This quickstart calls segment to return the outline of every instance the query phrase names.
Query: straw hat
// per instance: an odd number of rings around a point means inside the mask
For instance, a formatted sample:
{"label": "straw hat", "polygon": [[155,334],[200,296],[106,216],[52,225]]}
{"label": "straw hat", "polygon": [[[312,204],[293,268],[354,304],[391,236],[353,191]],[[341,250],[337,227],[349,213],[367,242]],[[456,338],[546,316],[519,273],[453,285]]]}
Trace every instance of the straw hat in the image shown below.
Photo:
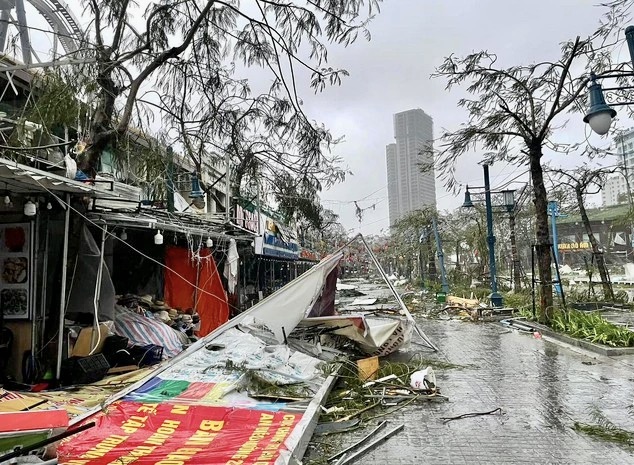
{"label": "straw hat", "polygon": [[141,305],[145,305],[149,307],[151,307],[153,304],[153,300],[151,295],[145,295],[138,297],[138,303]]}
{"label": "straw hat", "polygon": [[166,311],[170,309],[165,303],[165,302],[160,300],[156,300],[152,305],[152,309],[156,311],[162,310],[166,310]]}
{"label": "straw hat", "polygon": [[179,318],[179,315],[177,310],[172,308],[171,310],[170,308],[168,312],[170,319],[175,320]]}
{"label": "straw hat", "polygon": [[181,316],[182,323],[189,325],[189,324],[193,324],[193,319],[191,315],[185,314]]}
{"label": "straw hat", "polygon": [[167,324],[170,324],[172,321],[170,317],[168,312],[165,310],[161,310],[156,313],[156,317],[161,321]]}

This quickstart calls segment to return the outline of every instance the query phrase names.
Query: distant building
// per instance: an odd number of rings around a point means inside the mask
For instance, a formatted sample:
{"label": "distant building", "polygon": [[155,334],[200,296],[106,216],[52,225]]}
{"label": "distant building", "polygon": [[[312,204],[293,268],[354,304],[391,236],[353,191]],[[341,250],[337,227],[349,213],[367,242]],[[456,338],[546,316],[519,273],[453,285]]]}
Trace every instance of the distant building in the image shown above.
{"label": "distant building", "polygon": [[607,179],[606,182],[601,191],[602,205],[604,207],[617,205],[623,203],[627,203],[627,184],[624,176],[620,175],[616,175]]}
{"label": "distant building", "polygon": [[618,162],[623,163],[627,172],[627,175],[631,185],[634,180],[634,129],[629,129],[614,138],[615,147],[619,157]]}
{"label": "distant building", "polygon": [[[614,138],[614,142],[618,159],[615,161],[623,166],[631,187],[634,186],[634,129],[630,129],[618,135]],[[602,206],[610,206],[627,202],[627,183],[623,175],[609,177],[601,192],[602,196]]]}
{"label": "distant building", "polygon": [[[433,137],[433,119],[419,108],[395,114],[393,118],[395,143],[386,146],[386,155],[388,187],[390,225],[394,225],[397,221],[413,211],[427,207],[436,207],[435,180],[432,149]],[[427,170],[423,172],[423,165]]]}

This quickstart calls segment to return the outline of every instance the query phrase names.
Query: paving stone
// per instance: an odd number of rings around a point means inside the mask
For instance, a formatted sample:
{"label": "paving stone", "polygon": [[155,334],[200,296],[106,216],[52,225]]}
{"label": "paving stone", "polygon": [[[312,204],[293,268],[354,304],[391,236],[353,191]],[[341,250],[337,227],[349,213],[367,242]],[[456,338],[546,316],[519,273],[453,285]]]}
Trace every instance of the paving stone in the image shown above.
{"label": "paving stone", "polygon": [[[593,423],[593,410],[599,411],[616,425],[634,431],[634,412],[628,412],[634,398],[634,356],[606,357],[513,331],[493,323],[482,324],[454,321],[420,320],[420,327],[440,349],[440,353],[421,352],[425,358],[435,358],[462,366],[462,368],[435,370],[441,392],[449,398],[449,402],[412,404],[386,418],[392,424],[405,424],[404,430],[364,456],[357,462],[365,465],[446,464],[584,464],[596,462],[614,465],[634,464],[634,450],[589,437],[571,429],[576,421]],[[504,414],[469,418],[443,423],[440,417],[450,417],[465,413],[487,411],[501,407]],[[343,448],[368,433],[369,428],[341,435],[337,439]],[[315,462],[319,455],[318,448],[309,448],[304,463]],[[412,357],[410,353],[397,355],[405,359]]]}

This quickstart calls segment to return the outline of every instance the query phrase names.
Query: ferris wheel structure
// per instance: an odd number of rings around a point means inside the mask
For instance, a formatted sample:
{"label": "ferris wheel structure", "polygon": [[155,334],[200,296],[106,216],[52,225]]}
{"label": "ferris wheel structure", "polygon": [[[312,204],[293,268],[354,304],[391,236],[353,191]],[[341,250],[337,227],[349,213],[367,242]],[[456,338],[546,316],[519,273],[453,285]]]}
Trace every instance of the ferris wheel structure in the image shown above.
{"label": "ferris wheel structure", "polygon": [[[54,55],[60,54],[59,45],[66,55],[71,55],[79,50],[82,39],[82,31],[79,21],[73,14],[69,6],[62,0],[0,0],[0,53],[10,56],[28,65],[42,61],[37,52],[32,42],[35,31],[46,33],[52,42]],[[45,21],[50,29],[35,27],[27,23],[26,1],[35,9]],[[8,40],[10,31],[16,32],[13,36],[14,41]],[[19,47],[16,46],[19,39]]]}

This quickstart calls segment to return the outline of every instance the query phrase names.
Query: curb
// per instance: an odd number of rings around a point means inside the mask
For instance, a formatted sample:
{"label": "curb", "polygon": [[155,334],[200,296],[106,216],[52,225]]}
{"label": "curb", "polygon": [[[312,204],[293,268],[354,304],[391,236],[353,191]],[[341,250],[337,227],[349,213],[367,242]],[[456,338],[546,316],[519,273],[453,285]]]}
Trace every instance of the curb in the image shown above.
{"label": "curb", "polygon": [[[538,331],[543,335],[555,340],[605,356],[619,356],[634,355],[634,347],[623,347],[625,348],[610,347],[571,337],[567,335],[556,332],[546,326],[537,323],[520,320],[516,322],[523,326],[528,327]],[[513,327],[513,322],[517,320],[508,319],[511,323],[509,326]]]}

